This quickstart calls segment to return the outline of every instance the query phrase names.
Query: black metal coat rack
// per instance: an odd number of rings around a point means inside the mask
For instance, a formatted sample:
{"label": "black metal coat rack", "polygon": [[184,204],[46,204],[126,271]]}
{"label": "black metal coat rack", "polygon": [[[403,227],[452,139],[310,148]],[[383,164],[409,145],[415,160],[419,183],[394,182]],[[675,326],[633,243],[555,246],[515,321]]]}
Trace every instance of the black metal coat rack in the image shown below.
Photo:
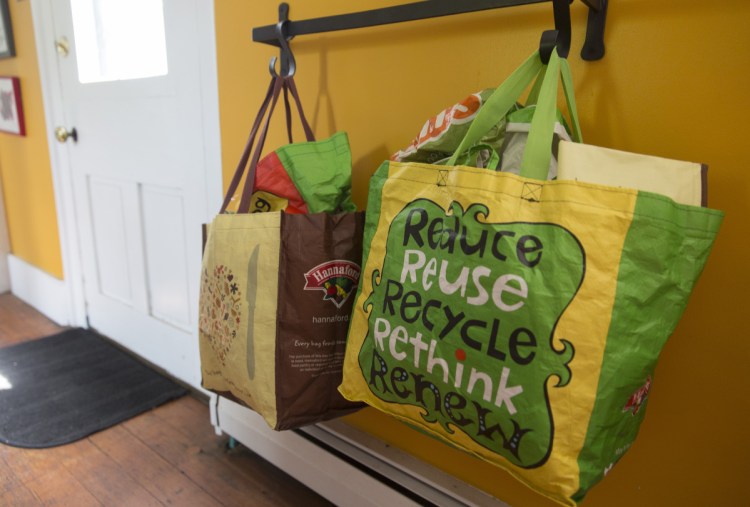
{"label": "black metal coat rack", "polygon": [[[282,73],[286,73],[291,68],[293,74],[293,57],[286,44],[288,40],[295,36],[383,25],[514,6],[554,1],[556,30],[560,33],[560,40],[566,55],[570,45],[570,20],[568,2],[573,0],[484,0],[427,0],[418,2],[358,12],[297,21],[288,20],[288,4],[282,3],[279,7],[279,23],[253,28],[251,40],[282,47]],[[581,53],[582,58],[589,61],[601,59],[604,54],[604,30],[608,5],[608,0],[582,0],[589,8],[586,38]]]}

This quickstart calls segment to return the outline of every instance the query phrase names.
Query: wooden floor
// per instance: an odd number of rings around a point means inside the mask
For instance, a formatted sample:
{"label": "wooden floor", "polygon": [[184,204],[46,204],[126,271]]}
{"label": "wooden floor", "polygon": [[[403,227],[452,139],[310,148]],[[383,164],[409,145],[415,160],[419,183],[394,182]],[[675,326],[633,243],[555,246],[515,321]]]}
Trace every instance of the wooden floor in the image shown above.
{"label": "wooden floor", "polygon": [[[157,506],[161,505],[194,506],[322,506],[330,503],[244,447],[227,450],[228,437],[216,436],[210,424],[207,405],[192,396],[186,396],[116,426],[69,445],[39,450],[22,449],[0,444],[0,506]],[[0,347],[55,333],[62,329],[10,294],[0,294]]]}

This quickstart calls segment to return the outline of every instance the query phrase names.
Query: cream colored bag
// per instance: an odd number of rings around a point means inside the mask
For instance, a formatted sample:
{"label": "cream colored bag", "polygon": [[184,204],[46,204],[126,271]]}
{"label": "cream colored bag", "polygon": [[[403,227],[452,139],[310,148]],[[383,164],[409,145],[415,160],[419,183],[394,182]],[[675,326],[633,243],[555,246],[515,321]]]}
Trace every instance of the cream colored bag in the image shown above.
{"label": "cream colored bag", "polygon": [[705,207],[707,203],[707,166],[699,163],[681,161],[621,151],[573,142],[561,141],[558,148],[558,180],[573,180],[617,187],[630,188],[651,192],[667,196],[678,203]]}

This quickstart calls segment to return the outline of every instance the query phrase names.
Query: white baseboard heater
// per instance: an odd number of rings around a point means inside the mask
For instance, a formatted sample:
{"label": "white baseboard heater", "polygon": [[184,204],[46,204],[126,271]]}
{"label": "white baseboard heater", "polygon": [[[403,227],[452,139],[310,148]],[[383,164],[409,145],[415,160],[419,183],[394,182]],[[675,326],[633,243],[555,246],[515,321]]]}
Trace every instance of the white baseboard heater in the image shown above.
{"label": "white baseboard heater", "polygon": [[298,430],[278,432],[271,430],[260,416],[248,409],[224,398],[211,395],[211,420],[218,434],[225,433],[338,506],[374,507],[389,506],[446,506],[508,507],[508,505],[464,482],[416,458],[340,421],[331,421],[305,427]]}

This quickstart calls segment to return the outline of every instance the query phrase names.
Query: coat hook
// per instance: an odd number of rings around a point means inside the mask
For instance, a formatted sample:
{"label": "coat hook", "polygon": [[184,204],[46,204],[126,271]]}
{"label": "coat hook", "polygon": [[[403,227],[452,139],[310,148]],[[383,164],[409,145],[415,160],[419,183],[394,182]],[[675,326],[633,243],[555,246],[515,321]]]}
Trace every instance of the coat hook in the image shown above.
{"label": "coat hook", "polygon": [[587,28],[585,41],[581,53],[581,58],[588,61],[593,61],[602,59],[605,53],[604,39],[604,35],[608,5],[608,0],[599,0],[597,10],[588,1],[584,0],[590,7],[588,15]]}
{"label": "coat hook", "polygon": [[568,56],[571,44],[571,29],[570,0],[553,0],[553,7],[555,30],[550,30],[543,32],[539,51],[542,62],[546,65],[549,61],[553,49],[556,48],[560,57],[565,58]]}
{"label": "coat hook", "polygon": [[281,75],[277,74],[275,68],[278,58],[274,56],[270,60],[269,71],[273,77],[290,77],[294,75],[296,71],[296,62],[289,46],[288,42],[292,37],[287,37],[287,25],[289,21],[288,17],[289,7],[287,3],[281,3],[279,6],[279,21],[275,26],[275,31],[278,44],[280,48],[280,57]]}

